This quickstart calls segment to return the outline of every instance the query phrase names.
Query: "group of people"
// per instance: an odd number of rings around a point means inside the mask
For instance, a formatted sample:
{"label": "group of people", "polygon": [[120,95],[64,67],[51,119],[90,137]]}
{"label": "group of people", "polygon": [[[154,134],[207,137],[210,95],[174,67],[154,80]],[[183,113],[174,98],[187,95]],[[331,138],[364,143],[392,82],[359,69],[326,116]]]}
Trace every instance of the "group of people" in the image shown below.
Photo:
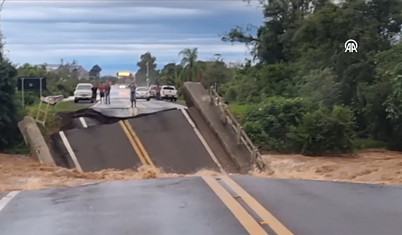
{"label": "group of people", "polygon": [[110,104],[110,94],[112,83],[111,81],[107,81],[106,83],[100,83],[99,85],[95,84],[93,84],[92,91],[92,100],[94,103],[97,99],[97,91],[99,90],[100,99],[100,103]]}
{"label": "group of people", "polygon": [[[100,103],[109,104],[110,104],[110,93],[112,84],[109,80],[105,83],[101,83],[98,85],[94,83],[92,89],[91,87],[92,93],[92,100],[94,103],[97,99],[97,92],[99,89],[100,99]],[[130,89],[130,95],[131,107],[136,107],[136,89],[137,87],[134,79],[131,84],[128,86]],[[156,99],[160,100],[160,86],[155,87],[156,95]]]}

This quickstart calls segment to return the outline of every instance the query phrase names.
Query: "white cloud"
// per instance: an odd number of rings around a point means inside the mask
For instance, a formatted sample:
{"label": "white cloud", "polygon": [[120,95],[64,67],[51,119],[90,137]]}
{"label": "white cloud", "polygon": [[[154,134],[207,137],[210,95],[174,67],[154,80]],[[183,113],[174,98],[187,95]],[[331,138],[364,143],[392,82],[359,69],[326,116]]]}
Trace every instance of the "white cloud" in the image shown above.
{"label": "white cloud", "polygon": [[113,7],[112,9],[104,8],[96,8],[95,10],[91,8],[77,8],[61,7],[56,5],[40,6],[36,6],[16,8],[14,7],[8,10],[4,10],[1,18],[5,21],[26,21],[24,20],[35,21],[39,20],[44,21],[49,20],[65,22],[66,21],[84,21],[89,19],[92,21],[99,21],[103,22],[120,20],[121,21],[137,19],[146,20],[150,18],[154,19],[178,17],[179,18],[209,13],[207,11],[196,9],[185,9],[162,7]]}
{"label": "white cloud", "polygon": [[201,54],[209,54],[211,58],[216,53],[226,54],[237,53],[246,55],[247,51],[245,47],[241,45],[233,45],[205,44],[204,45],[196,43],[192,44],[187,41],[177,45],[165,44],[117,44],[113,45],[109,44],[63,44],[41,45],[36,45],[34,48],[29,45],[15,44],[8,45],[6,48],[9,52],[7,54],[10,59],[19,63],[25,62],[27,57],[31,63],[43,63],[45,62],[54,63],[58,61],[63,57],[68,58],[93,57],[97,58],[102,57],[114,60],[125,57],[134,58],[139,58],[139,55],[149,51],[158,58],[159,57],[165,57],[178,58],[178,52],[184,48],[192,48],[197,47]]}
{"label": "white cloud", "polygon": [[[208,59],[216,53],[220,53],[230,61],[239,61],[248,55],[247,50],[243,45],[233,45],[222,43],[216,33],[211,33],[218,22],[210,19],[231,12],[243,17],[254,15],[259,11],[254,6],[245,8],[245,3],[241,1],[217,1],[213,0],[201,1],[192,0],[170,1],[137,1],[133,0],[121,1],[92,0],[84,1],[30,1],[8,0],[1,14],[2,21],[1,28],[5,36],[7,56],[15,63],[58,63],[61,58],[70,59],[76,59],[84,63],[95,63],[114,64],[132,62],[134,67],[141,54],[149,51],[158,58],[159,63],[178,60],[178,52],[184,48],[199,47],[200,59]],[[172,20],[188,23],[188,27],[184,29],[177,26]],[[227,30],[234,25],[229,25]]]}

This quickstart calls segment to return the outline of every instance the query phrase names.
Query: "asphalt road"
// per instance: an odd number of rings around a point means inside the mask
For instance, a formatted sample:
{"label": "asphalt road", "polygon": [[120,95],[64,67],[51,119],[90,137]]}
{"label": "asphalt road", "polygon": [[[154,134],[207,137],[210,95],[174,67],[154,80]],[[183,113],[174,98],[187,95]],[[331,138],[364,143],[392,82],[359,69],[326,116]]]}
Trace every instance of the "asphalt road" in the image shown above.
{"label": "asphalt road", "polygon": [[181,110],[171,110],[158,113],[152,115],[148,115],[128,120],[128,122],[135,132],[139,140],[142,144],[152,160],[153,164],[157,167],[161,167],[166,173],[191,174],[203,169],[216,171],[219,172],[219,168],[210,156],[206,149]]}
{"label": "asphalt road", "polygon": [[[111,105],[98,103],[94,108],[118,117],[130,117],[137,114],[154,112],[163,110],[167,111],[129,119],[114,124],[102,125],[94,125],[93,119],[85,118],[77,118],[76,125],[79,121],[83,127],[64,131],[62,136],[56,139],[61,142],[58,152],[63,153],[69,166],[78,168],[85,172],[111,168],[120,169],[136,168],[140,165],[149,165],[161,168],[167,173],[190,174],[203,170],[221,171],[220,162],[212,157],[188,120],[183,113],[185,107],[174,103],[154,100],[148,101],[139,101],[136,109],[132,109],[128,98],[127,89],[118,89],[116,93],[112,94]],[[127,115],[128,111],[136,114]],[[182,108],[180,109],[169,110],[173,108]]]}
{"label": "asphalt road", "polygon": [[0,234],[15,235],[68,235],[72,234],[89,235],[121,235],[126,234],[151,235],[203,235],[207,234],[232,235],[250,234],[257,235],[269,234],[332,235],[348,234],[359,235],[393,235],[400,234],[402,230],[401,218],[402,214],[402,187],[295,180],[257,178],[246,176],[231,176],[235,183],[224,177],[195,177],[109,182],[72,188],[31,191],[11,194],[0,201]]}

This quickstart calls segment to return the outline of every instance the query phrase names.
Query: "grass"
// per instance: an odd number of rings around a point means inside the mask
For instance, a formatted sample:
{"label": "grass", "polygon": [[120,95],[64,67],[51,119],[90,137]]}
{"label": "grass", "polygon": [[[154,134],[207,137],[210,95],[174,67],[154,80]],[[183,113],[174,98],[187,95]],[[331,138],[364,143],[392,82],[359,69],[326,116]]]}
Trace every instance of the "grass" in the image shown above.
{"label": "grass", "polygon": [[178,99],[176,102],[178,104],[186,106],[186,104],[185,100]]}
{"label": "grass", "polygon": [[231,112],[236,118],[236,119],[240,120],[245,114],[247,109],[247,105],[234,104],[230,104],[229,107],[229,109]]}
{"label": "grass", "polygon": [[[74,103],[74,101],[63,101],[54,106],[54,110],[50,105],[49,108],[49,115],[51,112],[54,113],[64,111],[76,111],[87,107],[93,105],[91,102],[91,104],[87,103],[83,104],[77,103],[79,104]],[[28,107],[28,112],[38,110],[39,104],[40,103],[36,103]],[[43,110],[45,110],[46,106],[46,104],[43,104],[41,108]]]}
{"label": "grass", "polygon": [[[43,135],[46,136],[59,130],[61,123],[61,121],[56,114],[57,112],[70,111],[76,111],[81,109],[86,108],[94,104],[88,103],[79,103],[77,104],[73,102],[75,101],[63,101],[54,106],[55,107],[49,106],[47,117],[45,122],[45,126],[38,124],[39,128],[40,128]],[[27,114],[35,119],[36,119],[37,114],[39,106],[39,105],[40,104],[36,103],[26,108],[28,109],[27,110]],[[46,104],[43,104],[41,108],[44,112],[46,108]],[[40,114],[40,118],[42,118],[44,114]]]}

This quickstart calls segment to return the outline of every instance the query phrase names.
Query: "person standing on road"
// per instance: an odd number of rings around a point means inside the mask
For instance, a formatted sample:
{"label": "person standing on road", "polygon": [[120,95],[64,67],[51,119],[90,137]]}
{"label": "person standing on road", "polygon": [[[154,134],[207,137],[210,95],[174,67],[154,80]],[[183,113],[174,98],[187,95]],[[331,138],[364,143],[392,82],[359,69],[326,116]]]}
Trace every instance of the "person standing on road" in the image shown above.
{"label": "person standing on road", "polygon": [[100,95],[100,103],[102,104],[104,102],[105,92],[105,86],[102,82],[99,87],[98,87]]}
{"label": "person standing on road", "polygon": [[161,89],[159,85],[157,85],[156,89],[155,87],[156,99],[159,100],[161,99]]}
{"label": "person standing on road", "polygon": [[96,83],[94,83],[91,89],[92,91],[92,101],[93,103],[96,102],[97,97],[97,93],[98,87]]}
{"label": "person standing on road", "polygon": [[134,79],[131,84],[128,86],[130,89],[130,96],[131,106],[133,109],[133,106],[136,107],[136,88],[137,88]]}
{"label": "person standing on road", "polygon": [[111,82],[109,81],[108,80],[105,86],[105,92],[106,100],[106,104],[110,104],[110,96],[111,86]]}

